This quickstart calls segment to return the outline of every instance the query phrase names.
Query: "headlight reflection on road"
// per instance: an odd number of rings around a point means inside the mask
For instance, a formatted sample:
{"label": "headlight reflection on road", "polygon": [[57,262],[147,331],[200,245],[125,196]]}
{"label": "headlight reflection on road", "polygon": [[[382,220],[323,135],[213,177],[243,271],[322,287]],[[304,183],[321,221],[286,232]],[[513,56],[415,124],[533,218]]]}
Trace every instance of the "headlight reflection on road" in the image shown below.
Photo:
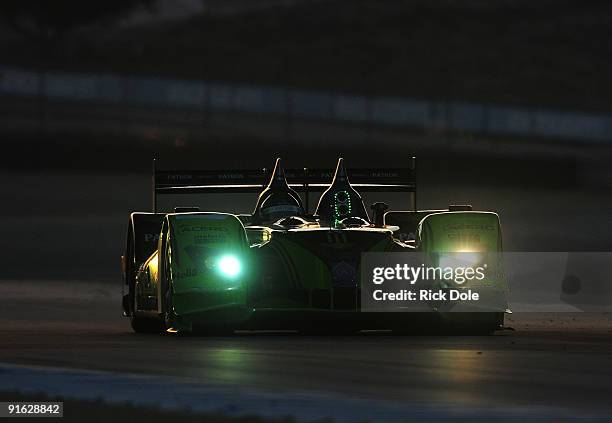
{"label": "headlight reflection on road", "polygon": [[487,382],[488,376],[486,376],[490,366],[491,358],[488,354],[476,350],[452,349],[445,350],[430,351],[431,365],[434,373],[433,378],[439,380],[435,382],[446,386],[447,389],[440,389],[439,393],[441,397],[438,400],[450,401],[458,404],[477,403],[480,397],[483,384]]}

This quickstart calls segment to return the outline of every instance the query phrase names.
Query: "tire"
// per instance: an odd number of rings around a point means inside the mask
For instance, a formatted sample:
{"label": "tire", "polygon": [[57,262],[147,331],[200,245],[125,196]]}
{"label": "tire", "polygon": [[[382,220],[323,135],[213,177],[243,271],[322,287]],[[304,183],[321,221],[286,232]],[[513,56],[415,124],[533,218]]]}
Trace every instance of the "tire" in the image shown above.
{"label": "tire", "polygon": [[165,332],[165,326],[164,322],[160,319],[148,317],[139,317],[131,316],[131,326],[135,333],[152,334],[159,334]]}

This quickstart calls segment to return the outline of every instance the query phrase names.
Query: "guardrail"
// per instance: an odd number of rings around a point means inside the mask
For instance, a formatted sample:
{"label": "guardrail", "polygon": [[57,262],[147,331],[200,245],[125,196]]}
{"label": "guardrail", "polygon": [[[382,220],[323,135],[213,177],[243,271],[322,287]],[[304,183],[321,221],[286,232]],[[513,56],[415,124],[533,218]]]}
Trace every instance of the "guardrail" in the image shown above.
{"label": "guardrail", "polygon": [[0,65],[0,94],[39,96],[52,100],[69,100],[85,102],[154,105],[217,111],[279,115],[297,119],[315,119],[357,124],[373,124],[394,127],[406,127],[512,136],[557,138],[577,141],[600,142],[612,141],[612,116],[487,104],[429,101],[396,97],[372,97],[292,89],[282,87],[226,84],[221,82],[123,76],[99,73],[39,72]]}

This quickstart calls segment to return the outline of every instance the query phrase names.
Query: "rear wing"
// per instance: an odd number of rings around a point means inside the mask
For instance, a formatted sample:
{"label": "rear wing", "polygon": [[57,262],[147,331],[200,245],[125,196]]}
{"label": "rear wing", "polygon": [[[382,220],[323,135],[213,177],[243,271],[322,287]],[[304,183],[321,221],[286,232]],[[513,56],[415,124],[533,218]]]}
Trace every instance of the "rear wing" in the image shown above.
{"label": "rear wing", "polygon": [[[266,168],[261,169],[241,170],[157,170],[157,160],[153,159],[152,200],[153,212],[157,213],[157,196],[161,194],[227,193],[256,193],[262,191],[268,184],[271,170]],[[361,192],[404,192],[413,194],[413,205],[416,212],[416,161],[414,156],[407,161],[407,167],[380,169],[371,168],[365,169],[347,169],[352,186]],[[321,192],[328,188],[334,175],[334,169],[303,169],[285,169],[286,180],[291,187],[297,191],[305,194],[304,206],[308,214],[308,193],[313,192]]]}

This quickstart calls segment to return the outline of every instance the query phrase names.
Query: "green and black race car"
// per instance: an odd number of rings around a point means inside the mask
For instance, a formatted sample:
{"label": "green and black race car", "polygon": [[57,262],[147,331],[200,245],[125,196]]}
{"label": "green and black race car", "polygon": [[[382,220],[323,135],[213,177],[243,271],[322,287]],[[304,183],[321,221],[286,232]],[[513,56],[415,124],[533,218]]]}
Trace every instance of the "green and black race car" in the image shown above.
{"label": "green and black race car", "polygon": [[[276,330],[293,329],[308,333],[347,333],[362,330],[384,329],[407,333],[460,327],[472,332],[489,333],[501,327],[507,306],[506,299],[507,285],[496,286],[495,291],[501,299],[502,307],[478,312],[445,313],[433,306],[425,312],[363,312],[361,306],[360,263],[364,252],[465,251],[469,248],[487,252],[501,252],[501,232],[498,215],[491,212],[472,211],[470,206],[452,206],[445,210],[417,211],[415,161],[412,157],[408,167],[400,169],[346,169],[342,158],[334,171],[305,169],[284,171],[279,158],[270,176],[265,171],[160,171],[153,167],[153,213],[134,212],[130,216],[125,254],[122,258],[124,281],[123,309],[135,332],[230,333],[236,330]],[[253,213],[248,215],[200,211],[196,208],[176,208],[173,213],[157,213],[158,194],[260,191]],[[385,203],[374,203],[369,214],[358,191],[407,192],[413,199],[413,211],[389,211]],[[308,212],[308,199],[311,193],[321,192],[316,212]]]}

